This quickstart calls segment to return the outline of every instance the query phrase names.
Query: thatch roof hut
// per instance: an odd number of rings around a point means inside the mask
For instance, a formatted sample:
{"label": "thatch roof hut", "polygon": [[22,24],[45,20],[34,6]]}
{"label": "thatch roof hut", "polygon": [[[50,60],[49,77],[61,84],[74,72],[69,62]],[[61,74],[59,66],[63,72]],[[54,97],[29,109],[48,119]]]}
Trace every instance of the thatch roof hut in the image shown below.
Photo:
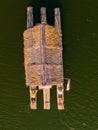
{"label": "thatch roof hut", "polygon": [[[25,66],[26,80],[26,85],[29,86],[49,85],[54,85],[59,84],[63,82],[63,74],[62,57],[62,47],[61,34],[59,29],[44,23],[42,24],[38,24],[36,25],[32,28],[27,29],[24,33],[24,56],[25,60],[24,62]],[[42,31],[43,29],[43,33]]]}
{"label": "thatch roof hut", "polygon": [[[37,107],[37,98],[36,96],[35,104],[36,105],[32,104],[32,99],[31,101],[32,95],[31,91],[32,87],[36,89],[36,85],[37,87],[38,85],[39,89],[43,89],[44,103],[44,109],[50,109],[50,89],[53,85],[57,85],[57,90],[59,86],[63,88],[63,71],[62,52],[62,36],[61,31],[60,16],[60,12],[59,8],[55,8],[55,25],[53,26],[47,24],[46,13],[46,8],[42,7],[41,10],[41,23],[37,24],[34,27],[33,22],[33,12],[32,7],[28,7],[27,10],[27,30],[25,30],[23,35],[24,39],[24,62],[25,70],[26,82],[26,86],[29,86],[30,90],[30,103],[31,109],[36,109]],[[64,93],[61,95],[63,95],[61,100],[59,102],[58,97],[58,92],[57,95],[58,109],[64,109],[64,103],[63,105],[64,99]]]}

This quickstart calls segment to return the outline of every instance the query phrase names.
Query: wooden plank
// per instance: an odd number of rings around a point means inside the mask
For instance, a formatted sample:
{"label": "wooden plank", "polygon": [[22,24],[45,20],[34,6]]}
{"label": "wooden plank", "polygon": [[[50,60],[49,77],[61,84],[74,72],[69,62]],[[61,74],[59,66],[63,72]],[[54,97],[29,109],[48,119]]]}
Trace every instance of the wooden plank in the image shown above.
{"label": "wooden plank", "polygon": [[46,8],[45,7],[41,7],[41,11],[40,9],[41,13],[41,23],[47,23],[46,12]]}
{"label": "wooden plank", "polygon": [[33,26],[33,8],[31,7],[27,7],[27,29],[30,28],[34,27]]}
{"label": "wooden plank", "polygon": [[60,12],[60,8],[55,8],[54,11],[55,19],[55,23],[54,23],[56,28],[58,28],[58,30],[60,37],[59,42],[59,46],[62,47],[62,37],[61,24],[61,19]]}
{"label": "wooden plank", "polygon": [[[30,108],[33,109],[37,109],[37,93],[36,95],[35,102],[33,104],[32,99],[32,95],[33,97],[31,87],[29,88],[30,90]],[[36,91],[37,91],[37,90],[36,89]]]}
{"label": "wooden plank", "polygon": [[44,86],[43,89],[43,97],[44,105],[44,109],[50,109],[50,87],[52,86]]}
{"label": "wooden plank", "polygon": [[[63,84],[59,84],[58,86],[57,84],[57,106],[59,110],[63,110],[64,108],[64,89]],[[59,87],[63,87],[61,88],[63,89],[62,96],[58,94],[60,93],[58,93]]]}
{"label": "wooden plank", "polygon": [[55,18],[55,27],[59,29],[60,31],[61,29],[61,22],[60,13],[60,9],[59,8],[55,8],[54,10]]}

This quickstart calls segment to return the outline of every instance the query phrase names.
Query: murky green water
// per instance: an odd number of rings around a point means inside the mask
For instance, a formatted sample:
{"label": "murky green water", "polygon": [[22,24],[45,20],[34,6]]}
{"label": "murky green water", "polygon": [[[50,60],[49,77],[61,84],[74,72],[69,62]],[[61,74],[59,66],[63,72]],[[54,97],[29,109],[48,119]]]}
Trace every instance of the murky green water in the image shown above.
{"label": "murky green water", "polygon": [[[23,39],[22,34],[26,27],[26,8],[29,4],[34,5],[35,9],[38,13],[39,8],[45,0],[11,0],[9,1],[1,1],[0,4],[0,130],[98,130],[98,103],[97,105],[98,97],[98,37],[98,0],[61,0],[60,2],[57,0],[51,1],[53,0],[46,0],[45,4],[48,8],[48,14],[52,17],[48,17],[49,23],[53,22],[52,8],[59,5],[61,7],[62,15],[63,40],[64,52],[64,71],[65,77],[69,77],[72,79],[71,86],[71,92],[65,92],[65,111],[58,111],[56,108],[56,99],[55,88],[51,89],[52,98],[51,96],[52,103],[52,107],[50,111],[43,111],[42,92],[38,92],[38,110],[33,111],[29,109],[29,95],[28,91],[25,86],[24,74],[23,55]],[[39,22],[39,16],[35,14],[35,18],[36,22]]]}

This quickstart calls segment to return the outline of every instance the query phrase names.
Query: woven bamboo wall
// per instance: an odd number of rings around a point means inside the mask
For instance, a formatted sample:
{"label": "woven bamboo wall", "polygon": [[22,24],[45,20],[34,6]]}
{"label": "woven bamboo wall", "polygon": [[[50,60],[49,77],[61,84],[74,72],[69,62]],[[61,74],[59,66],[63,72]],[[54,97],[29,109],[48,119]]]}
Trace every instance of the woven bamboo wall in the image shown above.
{"label": "woven bamboo wall", "polygon": [[45,24],[45,45],[44,49],[45,59],[45,64],[44,68],[45,70],[45,75],[43,72],[43,68],[41,47],[40,40],[41,42],[41,37],[40,30],[41,24],[38,24],[32,28],[28,29],[24,32],[24,63],[25,69],[26,81],[26,85],[28,86],[43,85],[43,76],[44,74],[45,81],[45,85],[54,85],[58,84],[63,83],[63,72],[62,55],[62,49],[61,44],[62,40],[61,35],[58,29],[55,28],[49,25]]}

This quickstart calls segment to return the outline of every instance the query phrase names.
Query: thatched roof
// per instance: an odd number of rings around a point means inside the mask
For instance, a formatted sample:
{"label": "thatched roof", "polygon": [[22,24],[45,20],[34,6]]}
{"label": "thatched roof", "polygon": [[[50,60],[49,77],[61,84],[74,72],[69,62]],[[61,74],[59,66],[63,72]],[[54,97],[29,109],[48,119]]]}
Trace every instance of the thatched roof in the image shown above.
{"label": "thatched roof", "polygon": [[[46,46],[51,47],[59,47],[60,42],[61,38],[60,40],[61,35],[60,31],[56,28],[47,24],[45,24],[45,32]],[[33,47],[37,47],[40,46],[40,41],[41,37],[40,33],[41,29],[41,24],[38,24],[35,26],[31,29],[31,28],[26,30],[24,33],[24,40],[30,39],[28,40],[32,41],[33,39]]]}
{"label": "thatched roof", "polygon": [[[38,24],[32,28],[27,29],[24,33],[24,63],[25,67],[26,83],[29,86],[39,85],[43,85],[43,79],[45,83],[49,85],[54,85],[58,84],[63,83],[63,73],[62,56],[61,38],[61,36],[60,32],[58,29],[47,24],[44,25],[45,33],[45,40],[44,53],[41,47],[41,24]],[[43,63],[42,58],[44,54],[44,61]]]}

